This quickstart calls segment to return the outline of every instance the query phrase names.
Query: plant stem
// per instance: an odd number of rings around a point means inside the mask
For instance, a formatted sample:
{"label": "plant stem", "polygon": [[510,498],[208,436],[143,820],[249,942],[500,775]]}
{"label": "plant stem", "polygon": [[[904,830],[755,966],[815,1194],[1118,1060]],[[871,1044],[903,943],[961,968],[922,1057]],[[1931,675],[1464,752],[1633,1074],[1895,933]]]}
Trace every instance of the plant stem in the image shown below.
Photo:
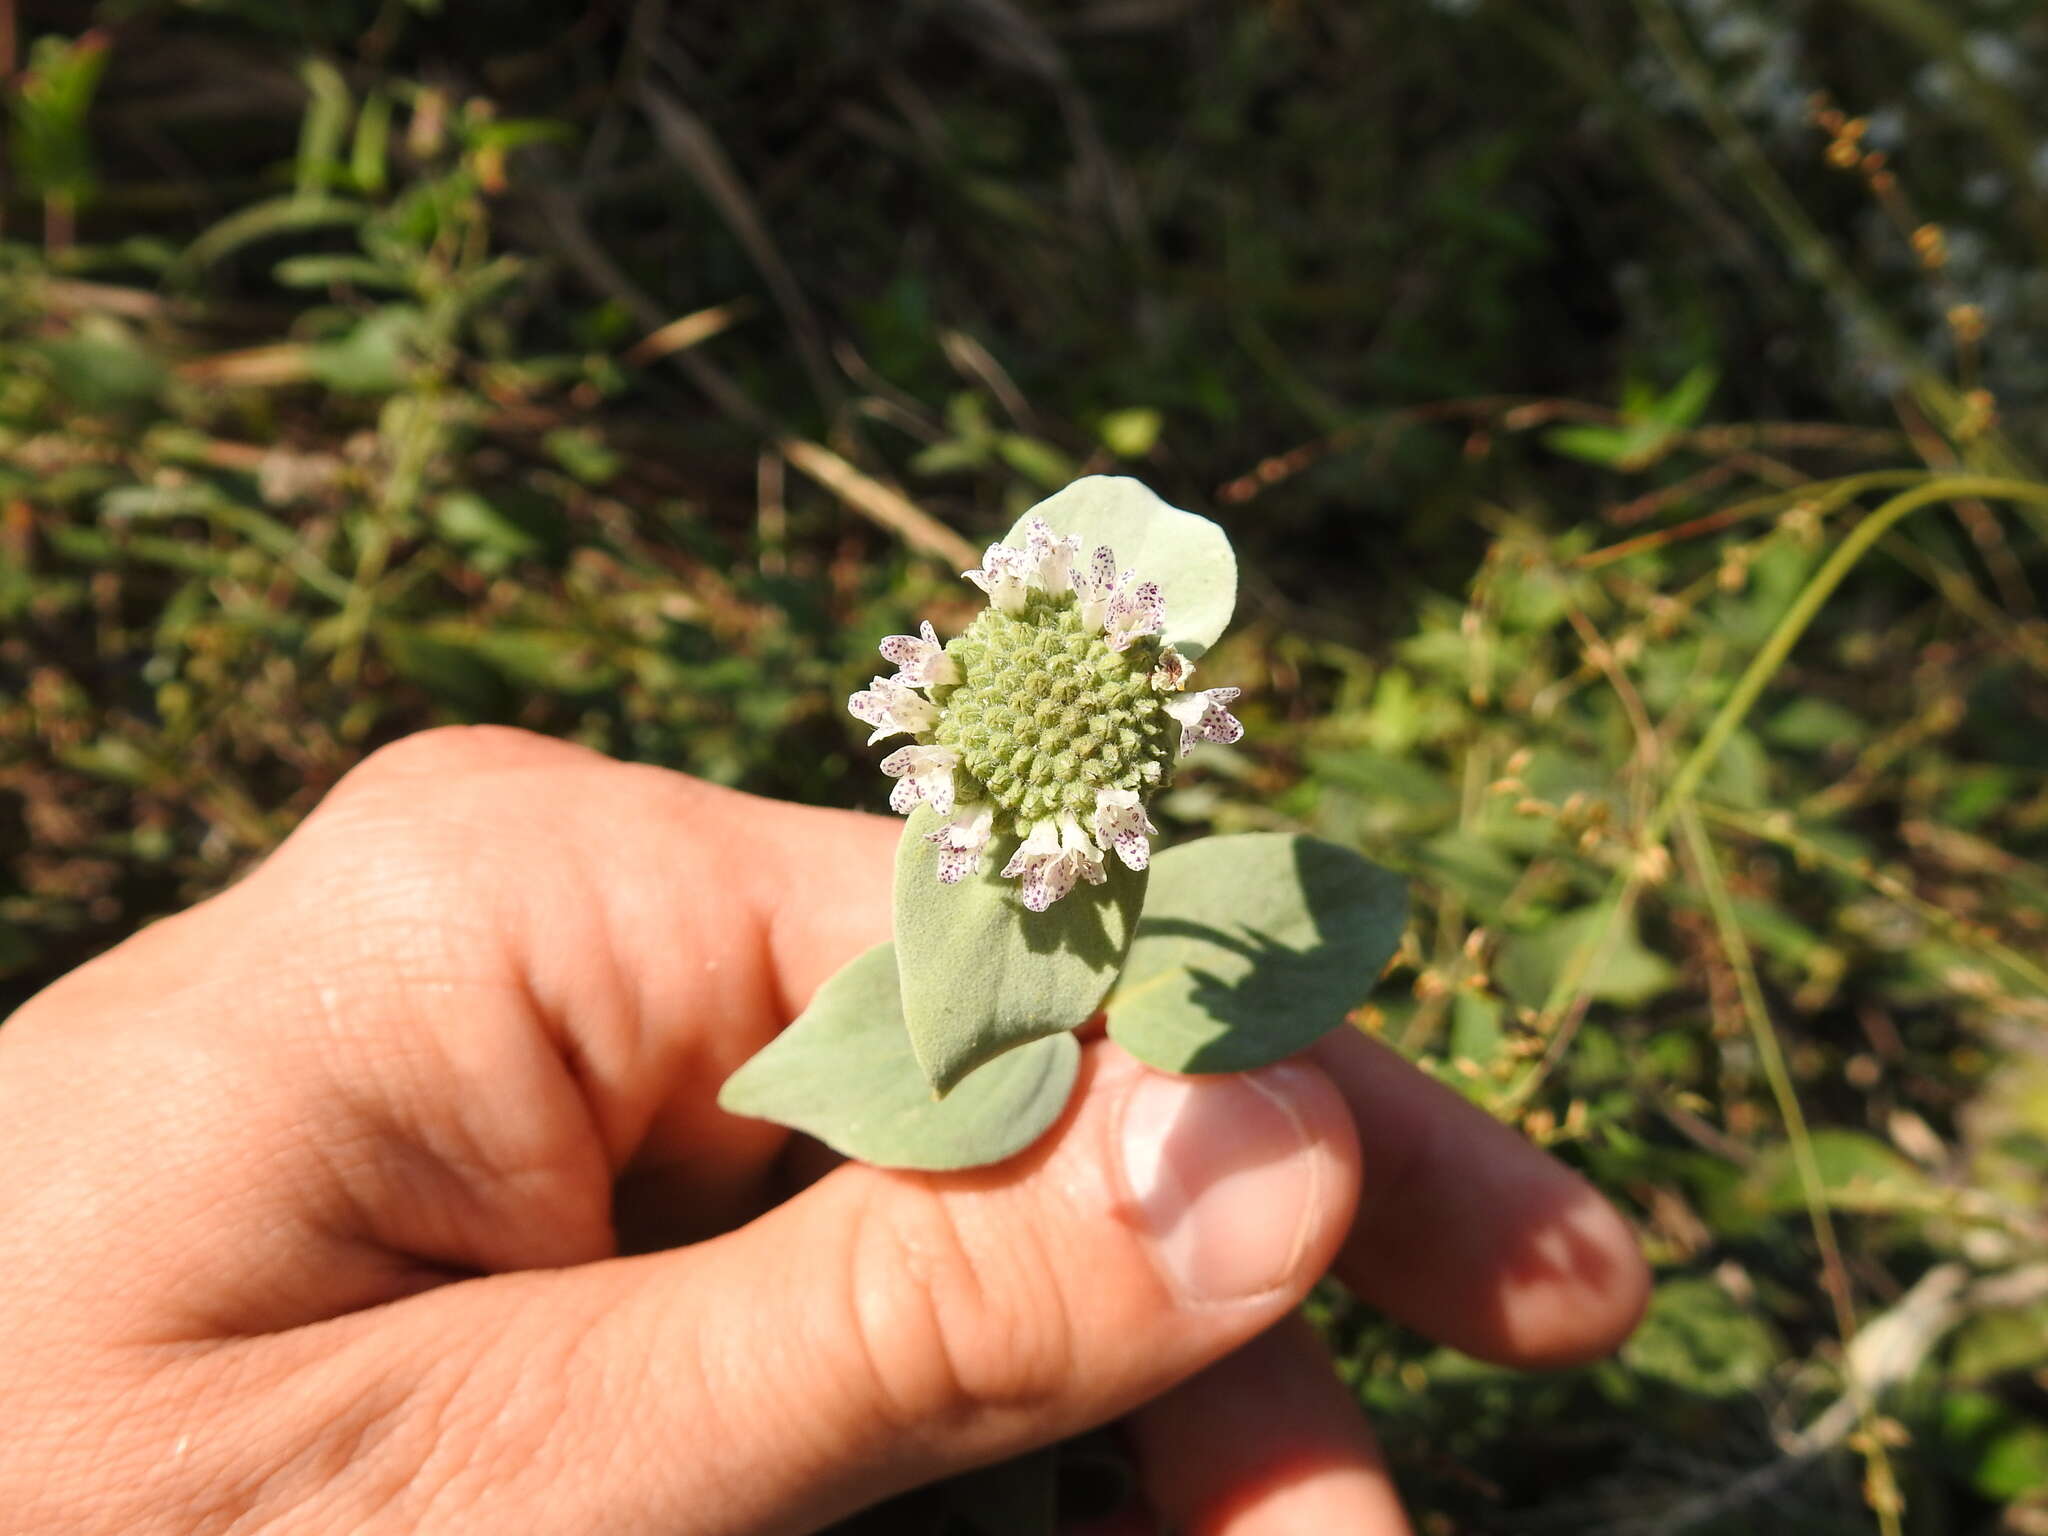
{"label": "plant stem", "polygon": [[1942,476],[1891,497],[1849,532],[1803,589],[1745,671],[1698,744],[1679,769],[1643,834],[1644,846],[1660,844],[1671,825],[1813,619],[1857,562],[1894,525],[1918,508],[1961,497],[2021,502],[2048,508],[2048,485],[1983,476]]}
{"label": "plant stem", "polygon": [[[1753,960],[1711,842],[1697,808],[1688,800],[1678,812],[1679,827],[1714,921],[1724,956],[1733,972],[1755,1050],[1785,1129],[1807,1212],[1821,1258],[1827,1291],[1845,1352],[1857,1329],[1848,1276],[1828,1207],[1826,1187],[1783,1052],[1768,1012]],[[1855,1366],[1846,1365],[1846,1386],[1864,1432],[1859,1448],[1871,1465],[1873,1483],[1887,1490],[1897,1488],[1883,1443],[1874,1431],[1875,1407]],[[1899,1536],[1899,1512],[1890,1496],[1870,1500],[1884,1536]]]}

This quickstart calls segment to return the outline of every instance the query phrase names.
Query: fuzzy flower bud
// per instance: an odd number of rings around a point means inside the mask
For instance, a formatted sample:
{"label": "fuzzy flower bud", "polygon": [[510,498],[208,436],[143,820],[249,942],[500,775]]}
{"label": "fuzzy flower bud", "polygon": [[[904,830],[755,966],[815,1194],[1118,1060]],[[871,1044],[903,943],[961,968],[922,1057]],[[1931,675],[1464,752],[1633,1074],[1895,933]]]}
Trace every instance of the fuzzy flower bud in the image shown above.
{"label": "fuzzy flower bud", "polygon": [[956,638],[942,646],[929,622],[915,635],[889,636],[880,650],[899,670],[849,699],[851,713],[876,728],[872,741],[901,733],[914,739],[885,758],[881,770],[896,780],[890,805],[904,815],[924,803],[943,820],[926,838],[938,849],[938,880],[955,884],[979,868],[994,838],[1016,839],[1001,876],[1016,879],[1024,906],[1041,912],[1081,883],[1102,884],[1107,853],[1134,871],[1147,868],[1154,827],[1145,807],[1197,741],[1236,741],[1243,729],[1225,707],[1239,695],[1232,687],[1185,693],[1193,664],[1161,640],[1167,610],[1160,586],[1118,566],[1112,549],[1098,546],[1083,565],[1081,540],[1033,518],[1023,529],[1023,547],[990,545],[981,566],[964,574],[989,597],[989,606]]}

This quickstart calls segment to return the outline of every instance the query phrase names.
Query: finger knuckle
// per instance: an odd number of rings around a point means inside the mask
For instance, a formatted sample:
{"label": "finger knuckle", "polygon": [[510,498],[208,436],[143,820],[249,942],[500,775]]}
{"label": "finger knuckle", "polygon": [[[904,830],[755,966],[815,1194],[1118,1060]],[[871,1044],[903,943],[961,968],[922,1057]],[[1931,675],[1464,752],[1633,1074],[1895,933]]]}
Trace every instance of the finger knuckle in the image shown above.
{"label": "finger knuckle", "polygon": [[981,1418],[1035,1416],[1058,1398],[1072,1375],[1074,1341],[1055,1270],[1043,1245],[1028,1231],[999,1230],[981,1205],[926,1189],[921,1200],[883,1202],[863,1223],[856,1244],[851,1295],[857,1338],[879,1409],[893,1431],[907,1435],[955,1431]]}
{"label": "finger knuckle", "polygon": [[452,776],[524,766],[574,749],[522,730],[494,725],[452,725],[429,728],[400,738],[374,750],[346,776],[338,788],[348,790],[444,780]]}

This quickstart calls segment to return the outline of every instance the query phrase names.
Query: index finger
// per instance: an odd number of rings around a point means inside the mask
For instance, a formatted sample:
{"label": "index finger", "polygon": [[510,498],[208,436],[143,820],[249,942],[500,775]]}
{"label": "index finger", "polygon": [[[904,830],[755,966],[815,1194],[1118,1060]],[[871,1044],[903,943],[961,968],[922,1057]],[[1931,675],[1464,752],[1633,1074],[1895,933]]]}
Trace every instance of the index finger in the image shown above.
{"label": "index finger", "polygon": [[1632,1331],[1648,1299],[1649,1275],[1629,1226],[1587,1181],[1454,1092],[1430,1079],[1376,1041],[1348,1028],[1325,1038],[1310,1053],[1349,1103],[1360,1135],[1364,1180],[1358,1215],[1335,1269],[1357,1296],[1436,1340],[1482,1359],[1526,1369],[1574,1364],[1609,1353]]}

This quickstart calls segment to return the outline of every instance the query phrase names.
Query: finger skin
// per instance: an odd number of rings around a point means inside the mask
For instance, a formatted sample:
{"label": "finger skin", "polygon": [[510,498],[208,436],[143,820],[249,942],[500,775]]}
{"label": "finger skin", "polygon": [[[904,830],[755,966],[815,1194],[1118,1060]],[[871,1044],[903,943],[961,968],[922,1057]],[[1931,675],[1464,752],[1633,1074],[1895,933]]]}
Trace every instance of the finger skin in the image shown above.
{"label": "finger skin", "polygon": [[735,1207],[787,1140],[778,1128],[717,1113],[716,1088],[839,963],[887,933],[890,824],[875,818],[781,806],[508,730],[435,731],[374,755],[271,857],[223,895],[150,928],[30,1001],[0,1032],[0,1124],[10,1175],[0,1186],[0,1303],[21,1320],[0,1367],[14,1431],[0,1443],[0,1497],[12,1532],[187,1531],[259,1506],[397,1477],[435,1441],[434,1403],[417,1366],[458,1357],[461,1335],[444,1332],[409,1352],[369,1351],[345,1382],[337,1335],[381,1308],[474,1273],[601,1264],[614,1248],[612,1176],[638,1159],[687,1167],[679,1183]]}
{"label": "finger skin", "polygon": [[1356,1222],[1335,1271],[1358,1296],[1428,1336],[1481,1359],[1526,1370],[1571,1365],[1608,1354],[1630,1334],[1648,1301],[1649,1273],[1630,1228],[1588,1182],[1452,1091],[1428,1079],[1385,1047],[1355,1031],[1341,1029],[1309,1053],[1343,1093],[1361,1133],[1365,1185]]}
{"label": "finger skin", "polygon": [[[270,1329],[330,1316],[414,1289],[417,1271],[476,1272],[586,1262],[613,1251],[613,1176],[655,1175],[654,1204],[715,1228],[752,1214],[747,1198],[788,1139],[780,1128],[717,1111],[718,1085],[789,1019],[830,971],[887,934],[891,824],[879,818],[774,804],[517,731],[466,727],[424,733],[373,755],[252,875],[211,901],[148,929],[32,1000],[0,1034],[0,1080],[31,1103],[74,1092],[84,1063],[111,1119],[170,1159],[189,1143],[193,1165],[172,1190],[139,1188],[119,1145],[48,1145],[49,1169],[12,1193],[53,1208],[134,1201],[133,1230],[176,1214],[241,1256],[232,1285],[222,1285],[201,1243],[190,1274],[167,1276],[149,1305],[185,1302],[198,1314],[182,1331]],[[303,1254],[316,1239],[331,1252],[311,1267]]]}
{"label": "finger skin", "polygon": [[1165,1528],[1185,1536],[1282,1536],[1326,1532],[1357,1536],[1408,1536],[1410,1528],[1373,1436],[1312,1330],[1297,1315],[1132,1414],[1127,1428],[1139,1457],[1141,1482],[1148,1502]]}

